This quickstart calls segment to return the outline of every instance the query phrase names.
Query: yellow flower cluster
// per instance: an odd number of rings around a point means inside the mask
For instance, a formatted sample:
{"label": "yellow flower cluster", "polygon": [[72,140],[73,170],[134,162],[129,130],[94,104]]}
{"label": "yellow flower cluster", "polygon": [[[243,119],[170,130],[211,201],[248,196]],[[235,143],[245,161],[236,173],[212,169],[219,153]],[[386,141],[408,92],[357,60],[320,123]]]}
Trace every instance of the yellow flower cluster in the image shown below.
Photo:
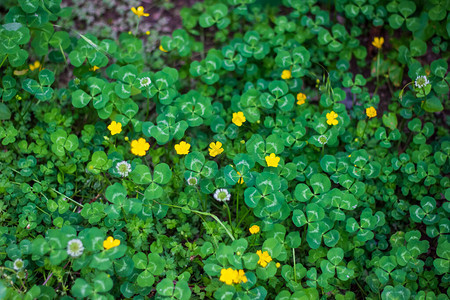
{"label": "yellow flower cluster", "polygon": [[232,285],[233,283],[238,284],[242,282],[242,283],[246,283],[247,281],[247,277],[245,276],[245,272],[242,270],[234,270],[231,268],[227,268],[229,269],[222,269],[221,271],[221,275],[219,279],[221,281],[227,284],[228,285]]}

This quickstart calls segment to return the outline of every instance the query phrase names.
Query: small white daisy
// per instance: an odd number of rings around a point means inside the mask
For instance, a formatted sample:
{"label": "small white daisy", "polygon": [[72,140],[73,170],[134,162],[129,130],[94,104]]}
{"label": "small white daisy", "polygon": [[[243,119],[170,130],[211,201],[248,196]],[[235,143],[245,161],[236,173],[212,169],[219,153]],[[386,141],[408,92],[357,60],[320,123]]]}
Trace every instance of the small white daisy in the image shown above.
{"label": "small white daisy", "polygon": [[19,258],[15,260],[13,264],[14,271],[15,270],[17,271],[20,270],[24,267],[24,263],[22,259]]}
{"label": "small white daisy", "polygon": [[151,83],[151,79],[148,77],[145,77],[141,78],[139,82],[140,82],[141,87],[146,87],[150,85]]}
{"label": "small white daisy", "polygon": [[217,201],[222,202],[229,201],[231,197],[231,196],[227,189],[217,189],[214,194],[213,196]]}
{"label": "small white daisy", "polygon": [[128,175],[131,171],[131,165],[126,161],[121,161],[116,165],[116,169],[119,174],[123,177],[129,176]]}
{"label": "small white daisy", "polygon": [[193,176],[189,177],[187,180],[187,183],[192,186],[193,186],[197,185],[198,181],[199,180],[195,177],[191,177]]}
{"label": "small white daisy", "polygon": [[73,239],[69,241],[67,247],[67,253],[72,257],[76,258],[82,255],[84,251],[84,247],[82,242],[78,239]]}
{"label": "small white daisy", "polygon": [[418,76],[415,81],[415,86],[418,88],[422,88],[426,86],[430,83],[426,76]]}

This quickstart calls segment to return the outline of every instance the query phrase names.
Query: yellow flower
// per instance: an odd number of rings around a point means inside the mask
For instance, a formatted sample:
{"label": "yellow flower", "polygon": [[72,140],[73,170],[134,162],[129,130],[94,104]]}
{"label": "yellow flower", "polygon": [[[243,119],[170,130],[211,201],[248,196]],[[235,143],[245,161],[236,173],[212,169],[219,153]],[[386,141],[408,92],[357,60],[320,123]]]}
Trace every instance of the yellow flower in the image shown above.
{"label": "yellow flower", "polygon": [[113,237],[109,236],[103,243],[103,247],[108,250],[114,247],[116,247],[120,245],[120,240],[118,239],[114,239]]}
{"label": "yellow flower", "polygon": [[338,117],[337,113],[334,112],[334,111],[330,111],[332,112],[326,114],[327,122],[328,125],[336,125],[338,124],[338,120],[336,118]]}
{"label": "yellow flower", "polygon": [[214,157],[222,153],[225,150],[222,147],[222,143],[220,142],[215,142],[217,143],[211,142],[209,146],[209,152],[210,156]]}
{"label": "yellow flower", "polygon": [[276,264],[277,269],[278,268],[282,265],[278,262]]}
{"label": "yellow flower", "polygon": [[236,270],[236,276],[233,281],[234,281],[234,283],[238,284],[242,282],[245,283],[247,282],[247,276],[246,278],[244,270]]}
{"label": "yellow flower", "polygon": [[93,71],[94,71],[94,72],[100,68],[94,65],[93,67],[88,70]]}
{"label": "yellow flower", "polygon": [[159,48],[160,51],[164,52],[168,52],[168,51],[164,49],[162,45],[160,45]]}
{"label": "yellow flower", "polygon": [[281,73],[281,78],[285,80],[291,79],[292,77],[292,75],[290,70],[283,70],[282,75]]}
{"label": "yellow flower", "polygon": [[150,35],[150,31],[146,31],[145,33],[146,35]]}
{"label": "yellow flower", "polygon": [[140,18],[141,17],[143,16],[148,17],[149,15],[148,13],[144,13],[144,9],[143,6],[139,6],[137,9],[134,7],[131,8],[131,11]]}
{"label": "yellow flower", "polygon": [[238,276],[238,271],[231,268],[227,268],[229,269],[222,269],[221,271],[221,275],[219,279],[220,281],[224,282],[228,285],[232,285],[233,282],[236,281],[236,280]]}
{"label": "yellow flower", "polygon": [[258,264],[262,266],[262,267],[266,267],[268,263],[272,261],[272,259],[268,252],[267,251],[261,252],[263,251],[259,250],[255,253],[259,256]]}
{"label": "yellow flower", "polygon": [[238,181],[239,184],[243,184],[244,182],[243,178],[240,172],[238,170],[237,173],[240,177],[240,179]]}
{"label": "yellow flower", "polygon": [[34,70],[39,68],[41,65],[39,61],[35,61],[33,64],[29,64],[29,68],[31,71],[35,71]]}
{"label": "yellow flower", "polygon": [[298,105],[302,105],[304,104],[307,97],[306,96],[304,93],[298,93],[297,96],[297,103]]}
{"label": "yellow flower", "polygon": [[191,146],[190,144],[185,142],[186,141],[181,141],[180,143],[175,145],[174,147],[178,155],[185,155],[189,153],[189,150]]}
{"label": "yellow flower", "polygon": [[138,139],[140,140],[133,140],[131,143],[131,152],[135,155],[140,156],[144,156],[146,155],[146,151],[149,150],[150,146],[150,144],[146,142],[147,141],[143,138]]}
{"label": "yellow flower", "polygon": [[243,123],[246,122],[246,119],[242,111],[238,111],[240,112],[233,113],[233,116],[232,121],[235,125],[240,126],[242,126]]}
{"label": "yellow flower", "polygon": [[258,225],[254,225],[250,227],[249,230],[252,235],[258,233],[260,231],[260,227]]}
{"label": "yellow flower", "polygon": [[379,49],[381,49],[384,42],[384,38],[382,37],[375,37],[373,42],[372,43],[373,46]]}
{"label": "yellow flower", "polygon": [[112,121],[110,125],[107,127],[110,131],[112,136],[113,135],[121,133],[122,129],[122,124],[119,122]]}
{"label": "yellow flower", "polygon": [[366,115],[370,118],[376,117],[377,115],[377,113],[376,109],[372,106],[368,108],[366,108]]}
{"label": "yellow flower", "polygon": [[278,164],[280,160],[280,157],[278,157],[273,153],[271,153],[270,156],[266,156],[265,159],[268,166],[269,167],[278,167]]}

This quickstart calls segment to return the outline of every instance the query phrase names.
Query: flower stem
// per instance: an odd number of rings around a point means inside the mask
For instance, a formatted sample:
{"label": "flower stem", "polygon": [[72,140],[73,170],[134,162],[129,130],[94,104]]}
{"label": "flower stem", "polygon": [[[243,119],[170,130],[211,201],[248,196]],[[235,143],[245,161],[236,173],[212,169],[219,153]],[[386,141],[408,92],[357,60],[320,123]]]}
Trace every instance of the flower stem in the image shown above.
{"label": "flower stem", "polygon": [[239,204],[240,190],[238,186],[237,190],[236,205],[236,210],[235,221],[238,221],[239,217]]}
{"label": "flower stem", "polygon": [[1,64],[0,65],[0,69],[7,58],[8,56],[8,53],[4,58]]}
{"label": "flower stem", "polygon": [[234,227],[232,225],[231,214],[230,209],[227,203],[225,201],[224,203],[227,209],[227,211],[230,227],[232,228],[232,232],[234,236]]}
{"label": "flower stem", "polygon": [[140,17],[138,17],[137,25],[136,26],[135,30],[135,34],[136,36],[138,32],[138,28],[140,23]]}

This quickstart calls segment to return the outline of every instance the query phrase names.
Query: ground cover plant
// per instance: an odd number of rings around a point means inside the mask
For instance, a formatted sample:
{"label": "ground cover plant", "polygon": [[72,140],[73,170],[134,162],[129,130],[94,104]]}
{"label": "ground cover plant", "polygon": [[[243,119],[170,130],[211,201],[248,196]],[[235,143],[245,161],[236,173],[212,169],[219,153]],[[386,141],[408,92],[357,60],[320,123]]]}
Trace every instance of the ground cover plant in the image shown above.
{"label": "ground cover plant", "polygon": [[[181,25],[168,34],[162,34],[163,23],[154,26],[147,20],[157,5],[169,12],[175,6],[169,1],[160,1],[151,7],[146,2],[108,3],[97,2],[97,16],[60,0],[7,0],[1,6],[0,47],[0,299],[290,299],[449,299],[450,263],[450,142],[446,109],[449,103],[448,46],[450,30],[450,0],[415,1],[403,0],[293,0],[271,1],[241,0],[206,0],[181,9]],[[109,14],[118,9],[122,27],[103,25],[100,13]]]}

